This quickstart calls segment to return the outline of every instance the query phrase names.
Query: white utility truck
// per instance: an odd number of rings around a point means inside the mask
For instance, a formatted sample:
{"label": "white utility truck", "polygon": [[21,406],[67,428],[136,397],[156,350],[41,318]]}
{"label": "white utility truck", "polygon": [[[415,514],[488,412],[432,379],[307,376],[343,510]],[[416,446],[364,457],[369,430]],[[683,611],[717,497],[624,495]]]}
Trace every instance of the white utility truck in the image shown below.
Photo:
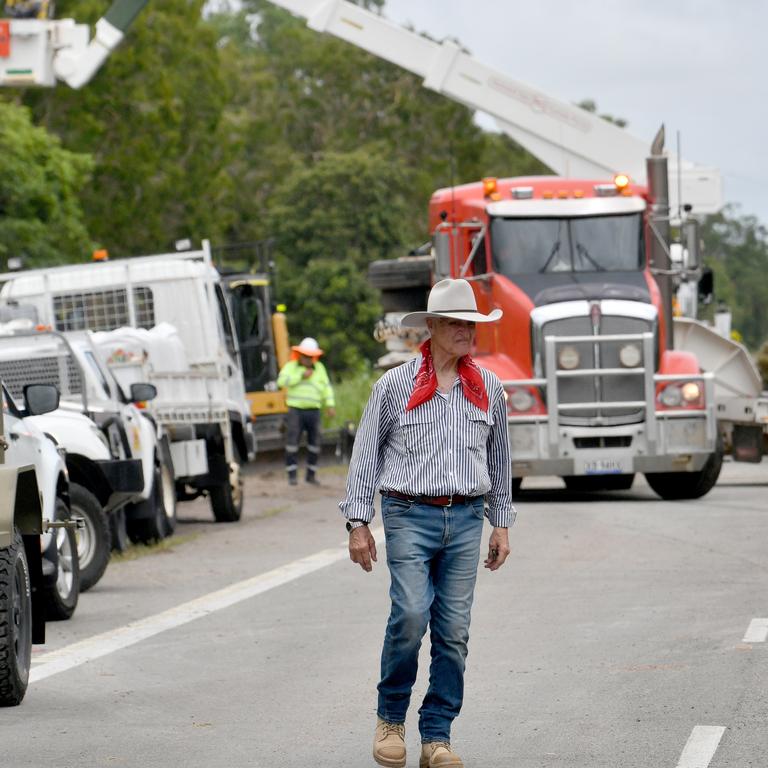
{"label": "white utility truck", "polygon": [[[57,267],[0,275],[0,307],[5,318],[25,317],[63,333],[85,330],[116,333],[96,336],[111,369],[124,389],[142,381],[156,386],[158,396],[147,404],[146,411],[169,437],[178,500],[208,495],[216,521],[226,522],[240,519],[243,499],[240,465],[254,455],[255,447],[231,313],[221,282],[212,262],[209,243],[204,241],[202,250]],[[159,332],[142,334],[158,326]],[[177,333],[178,343],[168,340]],[[176,352],[169,355],[167,342]]]}

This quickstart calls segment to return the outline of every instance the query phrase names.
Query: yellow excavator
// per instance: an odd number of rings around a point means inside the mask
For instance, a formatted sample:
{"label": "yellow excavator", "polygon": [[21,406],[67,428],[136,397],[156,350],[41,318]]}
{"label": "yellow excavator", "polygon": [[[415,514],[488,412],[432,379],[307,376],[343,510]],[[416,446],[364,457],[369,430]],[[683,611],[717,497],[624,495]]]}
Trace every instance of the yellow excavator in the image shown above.
{"label": "yellow excavator", "polygon": [[50,0],[5,0],[3,12],[5,16],[9,18],[40,19],[47,19],[53,17],[54,3]]}
{"label": "yellow excavator", "polygon": [[275,303],[272,294],[274,286],[274,268],[270,258],[272,241],[251,242],[212,247],[212,255],[222,277],[222,282],[229,296],[238,343],[247,396],[250,404],[257,444],[260,451],[284,447],[286,409],[285,392],[278,389],[276,382],[280,368],[289,360],[290,349],[285,307]]}

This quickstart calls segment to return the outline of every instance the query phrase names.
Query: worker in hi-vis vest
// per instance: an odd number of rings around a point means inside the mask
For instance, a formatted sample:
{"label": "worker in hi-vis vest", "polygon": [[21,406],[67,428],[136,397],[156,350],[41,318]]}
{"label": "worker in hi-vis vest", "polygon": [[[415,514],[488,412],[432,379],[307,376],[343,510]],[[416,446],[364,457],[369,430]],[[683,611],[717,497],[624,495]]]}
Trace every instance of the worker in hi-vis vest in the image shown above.
{"label": "worker in hi-vis vest", "polygon": [[278,386],[287,390],[286,401],[288,408],[286,456],[286,467],[290,485],[297,485],[298,453],[302,432],[307,431],[307,457],[306,482],[317,485],[316,468],[321,448],[320,431],[321,409],[326,408],[330,416],[335,415],[335,403],[333,390],[325,366],[319,360],[323,352],[314,338],[307,337],[297,346],[292,346],[292,358],[280,371],[277,382]]}

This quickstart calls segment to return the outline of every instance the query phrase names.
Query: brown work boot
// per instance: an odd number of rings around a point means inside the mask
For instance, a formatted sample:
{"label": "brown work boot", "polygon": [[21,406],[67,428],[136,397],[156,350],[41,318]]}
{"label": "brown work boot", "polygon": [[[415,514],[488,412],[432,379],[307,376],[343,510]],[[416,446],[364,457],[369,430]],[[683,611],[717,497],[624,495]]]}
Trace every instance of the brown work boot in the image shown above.
{"label": "brown work boot", "polygon": [[419,765],[422,768],[464,768],[464,765],[460,758],[452,751],[449,742],[436,741],[423,743]]}
{"label": "brown work boot", "polygon": [[406,751],[404,739],[405,727],[403,723],[391,723],[378,718],[373,746],[373,758],[378,764],[387,768],[403,768],[406,764]]}

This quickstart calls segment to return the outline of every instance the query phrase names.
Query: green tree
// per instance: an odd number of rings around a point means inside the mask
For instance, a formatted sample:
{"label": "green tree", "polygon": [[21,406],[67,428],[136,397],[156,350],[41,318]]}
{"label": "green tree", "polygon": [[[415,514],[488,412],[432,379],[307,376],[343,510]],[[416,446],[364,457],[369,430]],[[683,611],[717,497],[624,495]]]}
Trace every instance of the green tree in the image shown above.
{"label": "green tree", "polygon": [[415,243],[424,240],[427,200],[436,188],[481,177],[487,163],[486,146],[494,144],[475,123],[472,111],[423,87],[420,78],[333,37],[319,34],[291,15],[261,0],[249,0],[240,15],[214,18],[210,22],[222,32],[221,44],[231,81],[237,84],[227,113],[239,150],[229,169],[236,189],[254,208],[236,206],[239,218],[232,228],[234,238],[245,232],[254,237],[254,213],[270,207],[276,181],[294,164],[310,166],[329,153],[350,153],[356,150],[380,152],[383,146],[389,161],[404,168],[409,212],[400,226],[405,241]]}
{"label": "green tree", "polygon": [[27,109],[0,101],[0,162],[2,166],[0,177],[0,260],[5,268],[9,256],[23,256],[27,266],[82,260],[89,257],[92,246],[78,195],[87,180],[93,163],[87,155],[73,153],[63,149],[58,139],[32,123]]}
{"label": "green tree", "polygon": [[297,341],[306,336],[314,336],[325,351],[330,372],[335,376],[358,371],[381,354],[381,346],[373,339],[372,331],[381,311],[376,293],[367,282],[364,274],[350,261],[339,261],[328,259],[315,259],[302,270],[281,278],[281,291],[288,304],[292,338]]}
{"label": "green tree", "polygon": [[[225,171],[229,145],[222,131],[222,116],[229,93],[222,71],[215,32],[201,19],[202,0],[166,0],[149,4],[130,29],[122,46],[111,56],[91,83],[78,92],[62,87],[47,92],[29,91],[23,97],[33,108],[37,120],[60,137],[68,148],[92,153],[95,161],[92,182],[81,192],[89,229],[100,242],[117,254],[157,252],[182,237],[216,237],[228,227],[229,180]],[[57,5],[58,15],[94,22],[106,9],[102,0],[61,0]]]}
{"label": "green tree", "polygon": [[[434,189],[491,175],[514,175],[545,171],[544,167],[504,135],[486,133],[476,124],[471,110],[423,87],[420,78],[337,39],[309,30],[304,22],[262,0],[247,0],[241,12],[211,16],[210,23],[217,32],[224,68],[233,87],[225,117],[228,138],[237,148],[230,156],[228,171],[237,192],[230,207],[235,215],[227,234],[235,241],[277,237],[280,300],[287,299],[293,336],[297,338],[319,327],[319,319],[326,313],[326,333],[346,339],[344,357],[337,360],[336,370],[350,367],[356,359],[376,357],[382,351],[370,337],[375,313],[337,313],[327,298],[330,262],[342,270],[351,266],[361,291],[368,262],[396,255],[426,239],[427,202]],[[359,340],[360,351],[355,353],[349,339]],[[309,293],[306,288],[308,274],[314,275]]]}
{"label": "green tree", "polygon": [[404,169],[388,159],[385,153],[358,150],[350,153],[328,152],[311,167],[297,167],[274,193],[269,214],[270,230],[277,239],[278,251],[292,268],[299,271],[315,258],[328,258],[353,264],[363,272],[371,260],[392,256],[403,244],[403,224],[408,214]]}
{"label": "green tree", "polygon": [[707,265],[712,268],[715,280],[715,304],[723,302],[731,309],[733,321],[733,327],[741,333],[747,346],[754,350],[768,337],[768,231],[754,216],[740,216],[734,208],[730,207],[718,214],[707,218],[702,229]]}

